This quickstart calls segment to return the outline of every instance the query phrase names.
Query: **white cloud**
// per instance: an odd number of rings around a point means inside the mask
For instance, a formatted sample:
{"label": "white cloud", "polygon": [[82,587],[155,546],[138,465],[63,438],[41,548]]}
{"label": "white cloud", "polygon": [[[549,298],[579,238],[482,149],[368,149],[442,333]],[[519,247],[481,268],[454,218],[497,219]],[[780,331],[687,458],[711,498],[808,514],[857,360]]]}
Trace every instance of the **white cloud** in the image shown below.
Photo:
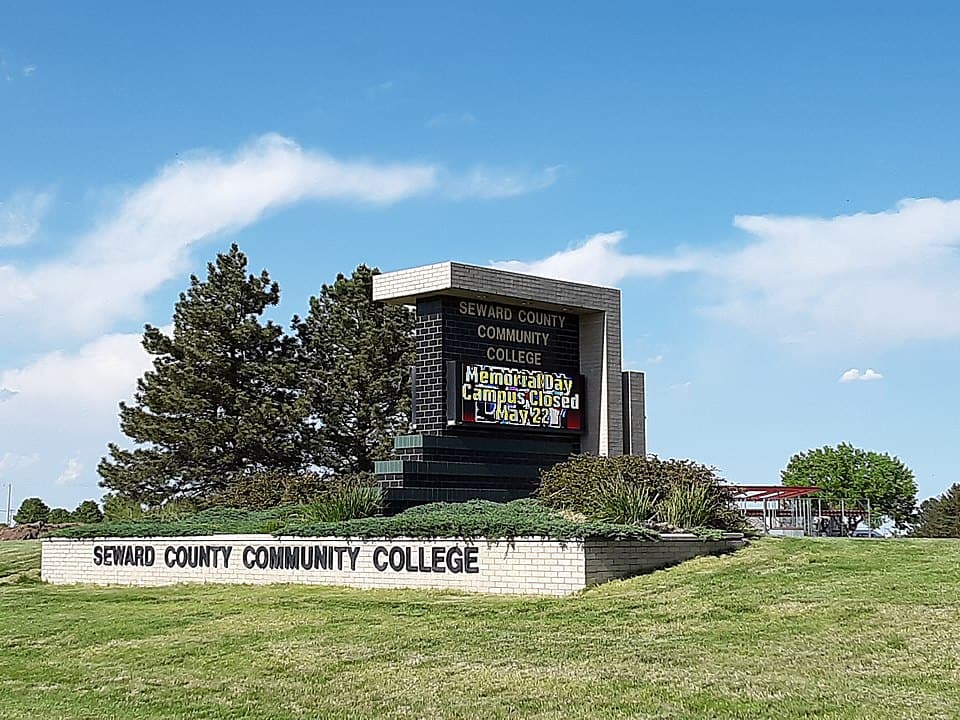
{"label": "white cloud", "polygon": [[157,176],[129,193],[114,214],[78,239],[66,255],[34,266],[0,265],[0,335],[28,325],[61,337],[68,333],[83,337],[109,328],[117,319],[139,317],[144,299],[156,288],[184,272],[189,250],[202,241],[249,226],[271,210],[306,200],[327,200],[375,205],[389,204],[420,195],[439,193],[457,197],[494,198],[534,191],[554,181],[555,170],[529,178],[476,170],[461,177],[430,164],[381,164],[339,160],[325,154],[304,149],[289,139],[273,134],[264,136],[227,158],[207,153],[193,153],[164,167]]}
{"label": "white cloud", "polygon": [[66,466],[54,482],[58,486],[64,486],[73,484],[80,476],[84,466],[80,463],[78,458],[72,458],[67,461]]}
{"label": "white cloud", "polygon": [[11,390],[7,388],[0,387],[0,403],[11,399],[18,394],[16,391]]}
{"label": "white cloud", "polygon": [[444,173],[442,179],[445,194],[455,199],[475,198],[490,199],[513,197],[545,189],[556,182],[563,168],[559,165],[548,167],[538,172],[515,171],[509,172],[481,167],[477,167],[463,175]]}
{"label": "white cloud", "polygon": [[657,355],[652,357],[647,358],[647,363],[652,365],[655,364],[659,364],[663,362],[664,357],[661,353]]}
{"label": "white cloud", "polygon": [[748,234],[748,241],[739,248],[708,253],[676,252],[671,255],[628,254],[619,249],[625,233],[615,232],[592,236],[584,243],[540,260],[528,262],[513,261],[494,263],[496,267],[584,282],[615,284],[629,277],[653,277],[680,272],[697,272],[709,297],[707,315],[769,335],[782,343],[818,349],[832,349],[856,346],[883,348],[919,340],[939,340],[960,338],[960,200],[903,200],[889,211],[822,218],[795,216],[736,216],[734,225]]}
{"label": "white cloud", "polygon": [[735,225],[749,233],[753,239],[746,247],[718,259],[714,266],[703,270],[720,276],[722,297],[711,310],[714,315],[756,330],[811,338],[810,342],[821,346],[844,345],[895,346],[909,341],[960,338],[960,200],[902,200],[893,210],[827,218],[752,216],[737,216]]}
{"label": "white cloud", "polygon": [[22,245],[28,242],[34,237],[40,226],[41,221],[50,204],[50,194],[43,192],[38,193],[18,192],[0,203],[0,247],[8,247]]}
{"label": "white cloud", "polygon": [[672,390],[683,391],[687,391],[692,388],[693,382],[691,381],[685,381],[675,384],[669,385],[668,389]]}
{"label": "white cloud", "polygon": [[270,134],[245,147],[230,158],[198,153],[164,167],[156,177],[130,193],[114,215],[77,241],[69,255],[28,269],[0,264],[0,332],[29,322],[59,333],[72,332],[81,335],[108,328],[117,318],[139,316],[143,299],[153,290],[183,271],[189,248],[200,241],[250,225],[270,210],[307,199],[326,199],[384,205],[434,189],[437,169],[428,165],[376,165],[360,162],[344,162],[319,153],[304,150],[290,140]]}
{"label": "white cloud", "polygon": [[846,383],[860,381],[877,381],[883,379],[883,375],[871,368],[866,369],[862,374],[858,368],[851,368],[843,373],[837,382]]}
{"label": "white cloud", "polygon": [[44,413],[49,410],[59,418],[75,409],[81,415],[115,415],[118,400],[131,396],[137,378],[150,366],[150,358],[142,348],[140,334],[112,334],[103,336],[83,346],[75,354],[56,351],[45,354],[23,367],[0,371],[0,386],[16,393],[0,406],[0,432],[12,431],[17,423],[30,423],[33,418],[41,421],[39,427],[43,427]]}
{"label": "white cloud", "polygon": [[26,77],[30,77],[38,68],[34,65],[31,64],[24,66],[22,70],[22,74]]}
{"label": "white cloud", "polygon": [[362,94],[367,101],[375,101],[383,97],[387,97],[394,92],[397,87],[395,83],[391,80],[387,80],[367,87],[362,90]]}
{"label": "white cloud", "polygon": [[[49,352],[21,366],[0,371],[0,385],[17,391],[16,395],[0,405],[0,441],[5,453],[0,463],[0,472],[12,481],[19,496],[40,495],[50,503],[68,505],[101,494],[94,469],[106,449],[107,442],[121,440],[118,419],[118,402],[132,398],[137,380],[150,365],[150,358],[140,345],[140,334],[110,334],[87,343],[74,352]],[[68,452],[75,463],[64,468],[63,459]],[[18,471],[30,466],[27,472]]]}
{"label": "white cloud", "polygon": [[695,269],[696,263],[694,256],[678,254],[674,257],[661,257],[624,254],[618,247],[627,234],[621,231],[595,234],[579,244],[540,260],[526,262],[514,260],[490,263],[494,267],[511,271],[591,284],[613,285],[630,276],[656,277]]}

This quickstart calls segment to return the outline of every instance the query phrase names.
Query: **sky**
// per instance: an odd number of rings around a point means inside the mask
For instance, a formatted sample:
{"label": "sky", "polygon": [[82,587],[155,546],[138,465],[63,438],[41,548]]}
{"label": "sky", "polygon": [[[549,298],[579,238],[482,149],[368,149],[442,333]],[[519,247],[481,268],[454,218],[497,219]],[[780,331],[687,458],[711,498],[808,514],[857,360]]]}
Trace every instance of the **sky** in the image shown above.
{"label": "sky", "polygon": [[960,54],[955,35],[960,9],[952,3],[527,3],[119,3],[37,3],[0,3],[0,490],[12,484],[14,507],[30,495],[67,508],[103,494],[95,468],[109,441],[121,441],[116,410],[151,361],[138,344],[144,323],[167,326],[178,293],[233,241],[281,284],[282,302],[270,315],[285,325],[323,284],[363,263],[389,271],[449,259],[622,288],[624,367],[646,371],[649,452],[713,464],[731,483],[775,484],[792,453],[841,441],[899,456],[915,473],[922,500],[960,481],[954,457],[960,425]]}

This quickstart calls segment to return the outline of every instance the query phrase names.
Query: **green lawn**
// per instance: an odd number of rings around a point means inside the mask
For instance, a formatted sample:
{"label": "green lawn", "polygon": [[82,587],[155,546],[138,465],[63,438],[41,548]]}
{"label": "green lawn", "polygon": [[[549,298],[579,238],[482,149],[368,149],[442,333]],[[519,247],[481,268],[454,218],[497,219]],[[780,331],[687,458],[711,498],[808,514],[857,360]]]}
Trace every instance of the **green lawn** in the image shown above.
{"label": "green lawn", "polygon": [[[960,541],[765,540],[729,557],[700,559],[647,576],[606,585],[567,599],[525,599],[407,591],[372,591],[288,586],[258,587],[217,586],[152,589],[50,587],[25,579],[0,585],[0,718],[260,718],[690,718],[895,720],[960,718]],[[0,544],[0,575],[23,572],[25,564],[37,564],[35,544]]]}
{"label": "green lawn", "polygon": [[12,542],[8,541],[4,542],[0,541],[0,583],[21,581],[25,579],[38,579],[40,563],[40,543],[35,541]]}

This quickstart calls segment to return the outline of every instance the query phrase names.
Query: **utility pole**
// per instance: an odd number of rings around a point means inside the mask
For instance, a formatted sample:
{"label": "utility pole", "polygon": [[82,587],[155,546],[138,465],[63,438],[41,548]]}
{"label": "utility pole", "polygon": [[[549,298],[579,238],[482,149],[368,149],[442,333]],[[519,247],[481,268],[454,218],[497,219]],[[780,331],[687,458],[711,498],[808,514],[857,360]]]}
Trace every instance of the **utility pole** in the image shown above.
{"label": "utility pole", "polygon": [[6,508],[6,512],[5,519],[8,526],[12,525],[12,483],[8,483],[8,492]]}

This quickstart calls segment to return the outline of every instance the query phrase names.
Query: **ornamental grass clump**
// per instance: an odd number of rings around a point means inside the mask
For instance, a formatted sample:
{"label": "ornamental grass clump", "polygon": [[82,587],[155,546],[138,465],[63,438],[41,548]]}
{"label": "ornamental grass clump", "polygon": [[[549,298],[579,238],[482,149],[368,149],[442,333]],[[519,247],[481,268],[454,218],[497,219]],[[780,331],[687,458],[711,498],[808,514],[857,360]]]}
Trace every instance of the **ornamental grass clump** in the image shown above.
{"label": "ornamental grass clump", "polygon": [[379,514],[383,507],[383,492],[377,485],[348,484],[339,486],[309,502],[298,507],[295,517],[305,523],[316,522],[332,523],[373,516]]}
{"label": "ornamental grass clump", "polygon": [[660,505],[658,515],[662,522],[673,527],[687,529],[712,527],[719,512],[719,499],[709,486],[701,483],[679,481],[674,483]]}
{"label": "ornamental grass clump", "polygon": [[647,486],[626,481],[621,474],[614,479],[600,484],[597,500],[598,509],[595,514],[597,519],[607,522],[632,525],[646,525],[654,522],[657,504],[661,496]]}

